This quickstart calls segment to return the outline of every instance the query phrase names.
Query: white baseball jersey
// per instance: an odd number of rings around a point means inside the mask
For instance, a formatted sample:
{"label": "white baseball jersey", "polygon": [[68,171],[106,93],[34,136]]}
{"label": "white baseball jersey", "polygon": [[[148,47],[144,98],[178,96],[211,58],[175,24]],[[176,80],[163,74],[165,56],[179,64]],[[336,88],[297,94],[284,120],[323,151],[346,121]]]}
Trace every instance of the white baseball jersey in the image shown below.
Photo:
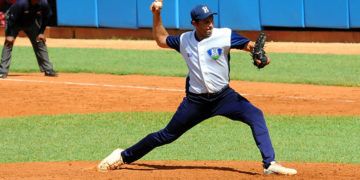
{"label": "white baseball jersey", "polygon": [[188,77],[188,87],[187,92],[198,94],[207,93],[215,93],[221,90],[229,84],[229,73],[230,69],[229,65],[230,55],[230,49],[235,48],[242,49],[249,40],[241,36],[227,28],[214,28],[211,36],[198,42],[195,36],[195,31],[187,32],[184,33],[179,36],[169,36],[167,39],[168,46],[175,49],[181,53],[187,64],[189,70]]}

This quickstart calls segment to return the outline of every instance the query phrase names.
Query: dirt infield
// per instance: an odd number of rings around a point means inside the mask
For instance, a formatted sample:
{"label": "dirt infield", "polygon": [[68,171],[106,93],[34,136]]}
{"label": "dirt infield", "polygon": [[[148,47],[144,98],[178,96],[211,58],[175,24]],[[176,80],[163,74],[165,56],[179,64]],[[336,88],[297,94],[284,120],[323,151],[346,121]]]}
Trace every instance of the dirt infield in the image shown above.
{"label": "dirt infield", "polygon": [[[306,43],[278,42],[268,42],[265,47],[267,52],[288,52],[297,53],[320,54],[360,54],[360,43]],[[154,50],[163,49],[158,47],[154,41],[148,40],[140,40],[136,41],[130,40],[97,40],[75,39],[52,39],[48,38],[47,43],[48,47],[52,47],[85,48],[100,48],[123,49],[139,49]],[[26,38],[20,37],[16,39],[15,46],[30,46],[30,41]],[[4,41],[4,37],[0,37],[0,42]]]}
{"label": "dirt infield", "polygon": [[[174,112],[185,94],[184,90],[185,78],[131,75],[124,76],[85,74],[81,73],[77,74],[61,74],[56,78],[52,78],[46,77],[39,73],[28,74],[16,73],[10,73],[7,79],[1,81],[1,89],[0,94],[2,98],[0,102],[0,111],[1,117],[10,117],[26,115],[34,115],[80,113],[113,112],[138,111]],[[352,87],[321,86],[290,84],[231,81],[231,86],[256,105],[260,107],[266,114],[310,115],[360,115],[360,109],[355,107],[360,107],[360,88]]]}
{"label": "dirt infield", "polygon": [[[10,117],[34,115],[44,115],[82,113],[140,111],[174,112],[184,96],[184,78],[131,75],[126,76],[83,74],[68,74],[62,73],[56,78],[45,77],[39,73],[10,73],[7,79],[0,79],[0,95],[2,99],[0,103],[0,117]],[[360,164],[301,163],[291,163],[283,162],[283,164],[296,168],[300,174],[292,177],[286,176],[262,176],[261,162],[221,161],[139,161],[134,164],[125,166],[120,170],[104,173],[97,172],[94,168],[97,162],[46,162],[24,163],[10,163],[0,164],[0,179],[251,179],[359,179]],[[360,115],[360,87],[344,87],[307,85],[232,81],[231,86],[259,107],[267,114],[308,115]],[[112,48],[118,48],[119,44],[107,45],[111,41],[102,41],[103,47]],[[94,41],[86,40],[86,45],[81,43],[76,47],[87,47],[92,41],[95,45],[99,40]],[[58,40],[49,40],[47,44],[62,47],[61,43],[55,43]],[[136,46],[132,48],[141,48],[144,44],[133,42]],[[354,54],[359,54],[360,49],[355,44]],[[63,43],[73,44],[72,39]],[[19,38],[17,44],[24,39]],[[305,50],[295,51],[300,52]]]}

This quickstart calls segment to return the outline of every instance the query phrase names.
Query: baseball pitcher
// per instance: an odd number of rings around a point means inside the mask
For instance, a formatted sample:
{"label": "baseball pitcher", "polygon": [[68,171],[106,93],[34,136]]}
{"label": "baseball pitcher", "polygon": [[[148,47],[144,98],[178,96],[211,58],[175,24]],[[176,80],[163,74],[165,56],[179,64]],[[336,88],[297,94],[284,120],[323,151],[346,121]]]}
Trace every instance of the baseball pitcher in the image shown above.
{"label": "baseball pitcher", "polygon": [[254,64],[260,68],[266,66],[271,61],[266,56],[263,47],[265,35],[261,35],[255,43],[228,28],[214,28],[214,22],[213,18],[216,14],[206,5],[198,5],[191,10],[191,22],[194,27],[194,31],[186,32],[180,35],[170,36],[162,24],[161,15],[162,1],[155,1],[151,6],[153,17],[153,36],[159,46],[165,48],[171,48],[179,52],[185,61],[189,70],[186,81],[186,95],[168,124],[162,129],[156,132],[149,134],[141,140],[132,146],[124,150],[119,148],[114,151],[98,164],[98,170],[103,171],[118,169],[124,163],[129,164],[139,159],[157,147],[173,142],[190,129],[205,120],[218,115],[227,117],[234,121],[239,121],[248,125],[251,129],[256,144],[261,154],[265,174],[270,174],[274,173],[279,174],[293,175],[297,173],[296,169],[286,168],[275,161],[275,154],[263,114],[261,110],[256,107],[245,98],[233,90],[229,85],[229,73],[230,49],[240,49],[246,51],[251,52],[254,59]]}

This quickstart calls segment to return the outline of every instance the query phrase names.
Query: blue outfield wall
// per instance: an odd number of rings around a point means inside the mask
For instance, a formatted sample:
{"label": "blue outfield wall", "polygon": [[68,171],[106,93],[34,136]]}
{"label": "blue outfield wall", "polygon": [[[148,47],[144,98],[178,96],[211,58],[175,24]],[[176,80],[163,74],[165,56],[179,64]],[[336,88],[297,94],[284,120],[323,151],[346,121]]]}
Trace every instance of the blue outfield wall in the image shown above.
{"label": "blue outfield wall", "polygon": [[[193,29],[191,22],[190,11],[195,5],[202,4],[207,4],[213,12],[219,13],[214,18],[215,27],[228,27],[234,30],[261,30],[265,27],[284,27],[307,28],[328,28],[341,29],[360,28],[360,0],[165,0],[162,12],[162,17],[163,23],[166,28],[179,29]],[[152,28],[152,14],[149,8],[153,0],[135,0],[127,1],[126,7],[122,4],[123,0],[57,0],[57,21],[59,26],[75,26],[98,27],[125,28]]]}
{"label": "blue outfield wall", "polygon": [[219,0],[219,15],[220,27],[228,27],[232,29],[241,30],[261,30],[260,18],[259,5],[259,1],[257,0]]}
{"label": "blue outfield wall", "polygon": [[56,1],[57,7],[57,19],[58,25],[63,26],[81,26],[98,27],[97,6],[97,0],[58,0]]}
{"label": "blue outfield wall", "polygon": [[[178,9],[179,4],[179,0],[172,0],[168,1],[165,1],[164,4],[161,14],[162,16],[163,25],[168,28],[175,28],[175,29],[179,28],[179,7]],[[152,26],[152,14],[150,10],[150,6],[153,1],[154,0],[137,0],[137,16],[138,26],[142,28],[151,28]]]}
{"label": "blue outfield wall", "polygon": [[349,7],[348,0],[304,0],[305,8],[305,27],[328,28],[332,28],[349,29]]}
{"label": "blue outfield wall", "polygon": [[99,0],[97,1],[98,7],[98,17],[99,27],[125,28],[138,28],[137,21],[137,4],[136,0],[126,1],[126,5],[124,5],[123,1],[117,0]]}
{"label": "blue outfield wall", "polygon": [[360,0],[349,0],[349,6],[350,22],[350,28],[360,28]]}
{"label": "blue outfield wall", "polygon": [[261,20],[261,25],[263,26],[286,27],[305,27],[304,18],[304,0],[293,0],[287,1],[284,4],[284,0],[260,0]]}

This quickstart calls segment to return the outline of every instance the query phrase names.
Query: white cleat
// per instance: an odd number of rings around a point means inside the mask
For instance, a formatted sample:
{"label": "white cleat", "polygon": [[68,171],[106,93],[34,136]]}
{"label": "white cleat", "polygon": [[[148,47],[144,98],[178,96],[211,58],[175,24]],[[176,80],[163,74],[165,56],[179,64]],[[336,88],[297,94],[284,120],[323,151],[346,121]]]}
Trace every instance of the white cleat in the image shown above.
{"label": "white cleat", "polygon": [[109,155],[99,163],[97,167],[98,171],[105,171],[118,169],[122,164],[124,164],[122,159],[121,152],[125,150],[119,148],[115,150]]}
{"label": "white cleat", "polygon": [[264,174],[278,174],[289,175],[293,175],[297,174],[297,171],[294,169],[284,167],[278,163],[274,161],[272,161],[270,166],[266,169],[264,169]]}

